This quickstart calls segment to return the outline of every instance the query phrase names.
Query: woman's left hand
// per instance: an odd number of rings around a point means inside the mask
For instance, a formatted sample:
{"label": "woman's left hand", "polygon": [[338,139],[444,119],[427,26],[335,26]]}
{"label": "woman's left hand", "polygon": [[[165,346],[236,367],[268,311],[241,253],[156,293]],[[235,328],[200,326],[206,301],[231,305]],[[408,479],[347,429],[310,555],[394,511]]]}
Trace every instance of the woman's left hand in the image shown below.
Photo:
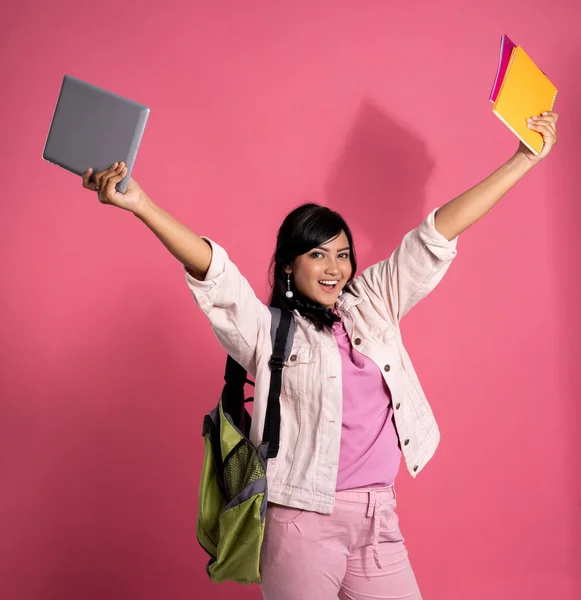
{"label": "woman's left hand", "polygon": [[517,153],[523,154],[533,166],[545,158],[551,151],[553,147],[557,142],[556,124],[558,119],[558,114],[554,112],[544,112],[542,115],[528,119],[527,124],[531,130],[536,131],[542,135],[544,143],[542,152],[537,156],[521,141]]}

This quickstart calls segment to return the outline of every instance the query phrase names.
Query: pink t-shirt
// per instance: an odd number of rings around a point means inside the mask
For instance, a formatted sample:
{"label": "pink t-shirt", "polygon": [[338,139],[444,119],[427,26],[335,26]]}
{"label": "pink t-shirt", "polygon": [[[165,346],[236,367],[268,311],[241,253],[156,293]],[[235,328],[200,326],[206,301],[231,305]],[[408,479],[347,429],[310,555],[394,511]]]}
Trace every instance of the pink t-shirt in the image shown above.
{"label": "pink t-shirt", "polygon": [[352,347],[342,322],[334,323],[333,332],[342,358],[342,388],[343,394],[342,415],[342,428],[338,474],[336,490],[388,485],[393,483],[399,468],[401,457],[397,432],[392,417],[393,413],[390,391],[377,365]]}

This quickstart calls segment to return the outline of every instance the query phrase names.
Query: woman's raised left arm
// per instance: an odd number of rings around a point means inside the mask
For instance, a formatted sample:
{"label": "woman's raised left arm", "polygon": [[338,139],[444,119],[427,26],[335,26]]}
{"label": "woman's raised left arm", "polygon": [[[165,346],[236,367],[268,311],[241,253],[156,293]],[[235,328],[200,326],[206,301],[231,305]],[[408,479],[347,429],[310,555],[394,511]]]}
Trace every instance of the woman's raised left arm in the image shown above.
{"label": "woman's raised left arm", "polygon": [[557,141],[556,126],[558,115],[553,112],[546,112],[538,117],[533,117],[528,120],[528,127],[542,135],[544,142],[542,153],[537,156],[532,152],[521,142],[517,151],[510,159],[481,182],[447,203],[436,212],[434,225],[437,231],[449,240],[453,239],[480,219],[532,168],[547,156]]}

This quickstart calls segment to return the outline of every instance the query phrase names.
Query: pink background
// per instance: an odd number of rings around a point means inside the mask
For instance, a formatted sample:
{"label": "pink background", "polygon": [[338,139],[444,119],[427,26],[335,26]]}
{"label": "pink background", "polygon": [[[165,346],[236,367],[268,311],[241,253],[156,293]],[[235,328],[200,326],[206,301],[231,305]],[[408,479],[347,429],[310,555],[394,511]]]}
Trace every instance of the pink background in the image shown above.
{"label": "pink background", "polygon": [[521,44],[559,88],[559,146],[488,215],[459,239],[459,256],[439,288],[403,321],[404,338],[442,430],[442,442],[435,458],[415,482],[403,471],[398,480],[401,525],[426,600],[581,598],[581,443],[579,438],[581,369],[579,191],[581,82],[579,78],[581,5],[573,1],[516,1],[391,3],[385,1],[191,2],[37,2],[2,7],[0,127],[2,198],[0,205],[0,338],[0,599],[5,600],[184,600],[197,597],[259,599],[259,588],[210,584],[204,570],[206,559],[195,538],[198,479],[202,455],[201,422],[220,392],[225,356],[187,290],[180,265],[132,214],[99,204],[74,175],[40,160],[63,74],[68,73],[151,106],[151,115],[133,174],[156,202],[194,230],[222,243],[264,300],[267,268],[280,222],[289,209],[308,199],[323,202],[343,213],[355,232],[361,268],[386,256],[426,214],[484,178],[515,152],[517,140],[492,113],[488,97],[494,78],[502,32]]}

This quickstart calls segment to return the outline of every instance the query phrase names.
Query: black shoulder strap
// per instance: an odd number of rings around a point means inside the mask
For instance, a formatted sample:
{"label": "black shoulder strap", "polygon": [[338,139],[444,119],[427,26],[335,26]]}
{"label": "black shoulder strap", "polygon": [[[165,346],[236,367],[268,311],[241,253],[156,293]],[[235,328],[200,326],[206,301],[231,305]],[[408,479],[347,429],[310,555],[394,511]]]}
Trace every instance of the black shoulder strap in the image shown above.
{"label": "black shoulder strap", "polygon": [[[282,309],[270,306],[269,310],[271,314],[271,328],[270,335],[273,349],[275,345],[276,333],[281,319]],[[290,357],[294,335],[294,325],[295,327],[294,319],[291,318],[290,325],[286,341],[284,355],[285,362]]]}
{"label": "black shoulder strap", "polygon": [[245,402],[244,393],[244,387],[247,380],[247,372],[232,356],[228,355],[226,363],[225,377],[225,384],[221,395],[223,411],[231,416],[233,423],[243,432],[246,425],[244,425],[245,421],[244,406]]}
{"label": "black shoulder strap", "polygon": [[280,322],[277,327],[273,347],[273,353],[269,363],[271,371],[271,376],[269,394],[266,414],[263,432],[262,443],[268,443],[267,458],[273,458],[277,456],[279,448],[280,428],[280,397],[282,378],[282,370],[284,365],[285,355],[285,349],[292,320],[292,312],[286,311],[281,311],[280,318]]}
{"label": "black shoulder strap", "polygon": [[[268,443],[268,449],[267,458],[276,457],[279,449],[280,427],[280,395],[282,380],[282,371],[284,363],[290,353],[294,334],[294,320],[291,312],[269,306],[272,317],[271,338],[273,342],[273,352],[269,363],[271,374],[269,393],[262,439],[262,443]],[[249,417],[245,410],[244,383],[254,383],[247,379],[247,371],[228,354],[226,365],[225,378],[225,385],[222,392],[222,409],[230,415],[234,424],[244,433],[247,429]]]}

